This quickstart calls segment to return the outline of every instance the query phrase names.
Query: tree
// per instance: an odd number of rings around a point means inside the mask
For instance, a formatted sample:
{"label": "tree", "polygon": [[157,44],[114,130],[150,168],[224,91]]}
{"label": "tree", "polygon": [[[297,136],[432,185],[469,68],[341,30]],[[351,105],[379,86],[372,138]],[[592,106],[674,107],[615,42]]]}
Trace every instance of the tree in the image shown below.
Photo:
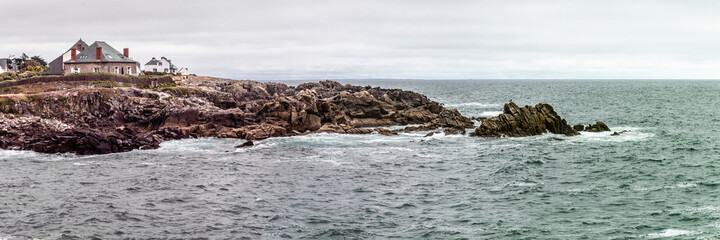
{"label": "tree", "polygon": [[26,60],[28,61],[24,61],[20,66],[20,69],[24,71],[27,70],[33,70],[37,68],[30,68],[33,67],[38,67],[42,68],[43,66],[38,63],[37,61],[33,60]]}
{"label": "tree", "polygon": [[40,64],[42,66],[47,66],[47,63],[42,57],[38,56],[35,56],[31,57],[31,60],[33,60]]}

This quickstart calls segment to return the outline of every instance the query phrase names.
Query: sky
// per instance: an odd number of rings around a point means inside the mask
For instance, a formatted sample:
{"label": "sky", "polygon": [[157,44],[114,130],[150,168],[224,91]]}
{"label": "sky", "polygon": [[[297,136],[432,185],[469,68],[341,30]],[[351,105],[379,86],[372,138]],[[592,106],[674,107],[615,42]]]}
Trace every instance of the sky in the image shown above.
{"label": "sky", "polygon": [[120,1],[0,0],[0,14],[6,21],[0,28],[0,58],[25,53],[31,56],[40,55],[49,62],[61,54],[80,38],[90,44],[94,41],[105,41],[118,50],[130,48],[130,56],[143,65],[153,57],[165,57],[199,75],[258,80],[375,79],[720,79],[720,10],[720,1],[607,0],[601,1],[567,0],[520,1],[506,0],[435,1],[409,0],[317,1],[313,0],[293,1],[264,0],[260,1],[181,1],[126,0]]}

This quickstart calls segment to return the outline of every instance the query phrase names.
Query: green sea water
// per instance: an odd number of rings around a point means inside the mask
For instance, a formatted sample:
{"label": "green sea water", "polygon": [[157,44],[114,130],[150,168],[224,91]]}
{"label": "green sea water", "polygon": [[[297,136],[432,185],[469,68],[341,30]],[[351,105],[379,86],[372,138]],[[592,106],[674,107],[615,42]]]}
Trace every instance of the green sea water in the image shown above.
{"label": "green sea water", "polygon": [[492,116],[500,113],[503,104],[511,99],[519,105],[551,104],[569,124],[586,124],[603,121],[614,131],[630,131],[619,136],[611,136],[610,132],[588,133],[572,137],[550,134],[530,137],[489,139],[439,134],[424,138],[426,131],[396,136],[323,134],[262,140],[252,148],[234,149],[243,140],[223,139],[192,139],[162,143],[161,149],[95,156],[54,155],[0,150],[0,239],[60,238],[64,237],[135,238],[158,237],[228,239],[677,239],[720,239],[720,109],[720,81],[644,80],[472,80],[463,81],[353,80],[344,83],[406,89],[421,93],[468,116]]}

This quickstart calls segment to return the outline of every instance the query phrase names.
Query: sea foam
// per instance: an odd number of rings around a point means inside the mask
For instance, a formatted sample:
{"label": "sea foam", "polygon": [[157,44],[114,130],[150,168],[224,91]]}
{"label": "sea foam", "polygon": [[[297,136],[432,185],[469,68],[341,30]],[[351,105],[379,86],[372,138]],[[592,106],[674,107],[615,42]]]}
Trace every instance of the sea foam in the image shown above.
{"label": "sea foam", "polygon": [[653,238],[660,238],[673,237],[685,235],[690,235],[694,234],[694,232],[685,230],[673,229],[667,229],[663,231],[658,233],[651,233],[647,235],[648,237]]}
{"label": "sea foam", "polygon": [[503,106],[502,104],[492,103],[469,102],[468,102],[466,103],[453,104],[449,104],[443,105],[447,108],[470,107],[491,108],[499,108]]}

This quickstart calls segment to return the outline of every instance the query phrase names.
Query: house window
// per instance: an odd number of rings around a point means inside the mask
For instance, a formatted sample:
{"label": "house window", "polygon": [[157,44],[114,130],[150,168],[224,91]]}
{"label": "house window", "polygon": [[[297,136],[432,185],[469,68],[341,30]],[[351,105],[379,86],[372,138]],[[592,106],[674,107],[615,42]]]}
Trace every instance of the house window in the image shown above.
{"label": "house window", "polygon": [[164,71],[166,73],[170,72],[169,71],[168,68],[165,68]]}
{"label": "house window", "polygon": [[93,72],[100,72],[100,68],[95,68],[94,67]]}
{"label": "house window", "polygon": [[158,66],[162,66],[162,62],[158,62]]}
{"label": "house window", "polygon": [[132,67],[127,67],[127,74],[131,74],[132,73],[131,68]]}
{"label": "house window", "polygon": [[71,73],[80,73],[80,69],[78,68],[71,68]]}
{"label": "house window", "polygon": [[120,68],[119,67],[115,67],[114,70],[116,74],[120,74]]}
{"label": "house window", "polygon": [[153,68],[153,72],[157,72],[157,68]]}

